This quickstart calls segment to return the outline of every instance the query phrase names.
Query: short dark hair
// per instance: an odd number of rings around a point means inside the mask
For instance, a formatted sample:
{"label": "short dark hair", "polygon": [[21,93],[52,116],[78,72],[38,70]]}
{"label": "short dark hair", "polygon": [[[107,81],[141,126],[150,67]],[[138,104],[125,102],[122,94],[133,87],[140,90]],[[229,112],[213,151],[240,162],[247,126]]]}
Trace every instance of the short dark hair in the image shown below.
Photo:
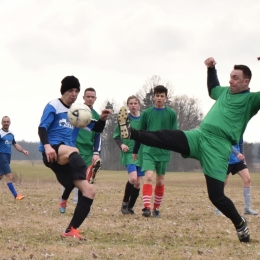
{"label": "short dark hair", "polygon": [[234,65],[234,70],[242,70],[244,77],[245,78],[247,78],[251,80],[252,74],[251,70],[245,65]]}
{"label": "short dark hair", "polygon": [[158,94],[162,93],[166,93],[165,94],[167,97],[168,89],[162,85],[156,85],[158,86],[154,87],[154,95],[158,93]]}
{"label": "short dark hair", "polygon": [[87,88],[86,88],[84,92],[84,95],[87,91],[91,91],[96,93],[95,89],[91,87]]}

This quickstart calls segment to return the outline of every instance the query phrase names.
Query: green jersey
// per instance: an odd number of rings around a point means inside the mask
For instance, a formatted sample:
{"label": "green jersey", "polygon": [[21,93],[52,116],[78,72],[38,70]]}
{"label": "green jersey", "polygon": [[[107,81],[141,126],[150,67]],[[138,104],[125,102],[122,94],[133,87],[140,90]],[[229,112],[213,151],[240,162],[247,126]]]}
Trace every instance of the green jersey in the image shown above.
{"label": "green jersey", "polygon": [[202,122],[200,128],[206,131],[229,140],[233,145],[238,143],[244,132],[246,128],[248,121],[257,113],[260,108],[260,92],[250,93],[252,92],[247,91],[240,93],[232,94],[229,87],[224,87],[216,86],[211,91],[211,96],[216,102],[210,110]]}
{"label": "green jersey", "polygon": [[[150,107],[143,112],[142,117],[140,123],[140,130],[152,131],[163,130],[163,129],[174,130],[178,128],[177,117],[176,113],[172,108],[168,107],[163,108],[161,109],[153,107]],[[143,157],[145,160],[148,154],[149,158],[153,157],[154,161],[165,161],[169,162],[170,158],[170,155],[171,151],[163,149],[156,148],[154,147],[144,146],[143,149]]]}
{"label": "green jersey", "polygon": [[[93,156],[93,152],[98,152],[99,154],[101,147],[101,137],[100,133],[97,133],[93,131],[87,131],[83,129],[80,129],[76,140],[76,146],[79,150],[80,155],[83,156]],[[100,119],[100,115],[93,109],[91,109],[92,115],[92,119],[96,119],[96,120]]]}
{"label": "green jersey", "polygon": [[[121,151],[121,164],[125,166],[129,164],[134,164],[141,167],[142,157],[142,149],[143,145],[141,145],[139,150],[138,153],[138,158],[135,162],[132,158],[133,150],[135,142],[134,140],[128,139],[123,139],[121,138],[119,126],[117,125],[114,132],[113,137],[115,139],[121,139],[122,143],[128,146],[129,150],[126,152]],[[135,117],[130,114],[128,114],[128,115],[130,122],[131,127],[138,130],[139,128],[139,124],[141,117],[142,116],[136,117]]]}

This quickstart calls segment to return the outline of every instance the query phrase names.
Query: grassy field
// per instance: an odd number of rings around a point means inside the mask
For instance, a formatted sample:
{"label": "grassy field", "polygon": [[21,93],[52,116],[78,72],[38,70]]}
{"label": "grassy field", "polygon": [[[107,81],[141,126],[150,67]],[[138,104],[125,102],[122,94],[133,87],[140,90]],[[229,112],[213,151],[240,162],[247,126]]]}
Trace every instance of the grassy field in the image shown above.
{"label": "grassy field", "polygon": [[[100,171],[95,185],[97,192],[90,214],[81,227],[82,233],[86,238],[86,242],[73,239],[61,239],[60,235],[71,219],[75,206],[72,202],[72,195],[68,203],[67,213],[59,214],[58,205],[61,188],[55,178],[54,174],[42,165],[18,164],[11,164],[16,176],[16,187],[20,194],[27,195],[23,201],[15,201],[11,195],[3,178],[0,184],[0,259],[131,259],[145,259],[150,260],[169,259],[260,259],[260,221],[259,216],[246,216],[251,235],[251,242],[247,244],[239,243],[234,227],[230,220],[225,217],[215,215],[213,206],[208,199],[204,176],[200,173],[167,173],[165,196],[161,209],[162,219],[146,218],[141,217],[142,203],[140,195],[135,208],[136,215],[121,215],[120,208],[127,176],[125,172]],[[233,200],[239,211],[243,213],[242,181],[239,176],[231,176],[225,193]],[[260,210],[260,174],[252,174],[252,208]]]}

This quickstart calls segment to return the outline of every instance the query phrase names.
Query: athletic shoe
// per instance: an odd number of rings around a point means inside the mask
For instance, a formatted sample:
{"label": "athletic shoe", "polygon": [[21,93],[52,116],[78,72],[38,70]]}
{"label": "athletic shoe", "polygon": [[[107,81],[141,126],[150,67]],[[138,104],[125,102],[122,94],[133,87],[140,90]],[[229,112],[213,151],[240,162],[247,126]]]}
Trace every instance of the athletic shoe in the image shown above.
{"label": "athletic shoe", "polygon": [[248,208],[246,209],[245,207],[244,212],[244,214],[253,215],[258,215],[258,212],[251,209],[252,208]]}
{"label": "athletic shoe", "polygon": [[215,214],[220,216],[224,214],[220,211],[220,210],[216,208],[214,212]]}
{"label": "athletic shoe", "polygon": [[59,204],[59,209],[60,213],[64,214],[66,211],[67,204],[67,200],[61,200]]}
{"label": "athletic shoe", "polygon": [[129,208],[128,209],[128,214],[133,215],[135,214],[134,210]]}
{"label": "athletic shoe", "polygon": [[147,218],[151,216],[151,212],[150,209],[149,209],[145,207],[145,208],[142,209],[143,213],[142,212],[142,216],[147,217]]}
{"label": "athletic shoe", "polygon": [[121,107],[118,113],[118,124],[120,129],[121,135],[121,137],[125,139],[129,139],[131,134],[131,129],[130,122],[127,111],[126,107]]}
{"label": "athletic shoe", "polygon": [[79,234],[80,232],[80,230],[74,229],[72,226],[70,230],[70,231],[66,233],[67,232],[62,233],[61,237],[63,238],[67,238],[71,237],[81,239],[79,240],[84,240],[84,237]]}
{"label": "athletic shoe", "polygon": [[154,209],[152,213],[154,218],[161,218],[160,212],[159,209],[155,209],[155,211]]}
{"label": "athletic shoe", "polygon": [[89,183],[93,184],[96,178],[96,175],[99,170],[101,167],[101,163],[102,163],[100,158],[99,158],[91,164],[92,165],[88,167],[86,175],[87,175],[87,179],[89,182]]}
{"label": "athletic shoe", "polygon": [[249,242],[250,238],[249,230],[248,229],[246,219],[243,217],[241,217],[244,223],[242,227],[238,229],[236,229],[238,237],[240,241],[241,242],[245,242],[245,243]]}
{"label": "athletic shoe", "polygon": [[15,198],[17,200],[21,200],[25,198],[25,196],[18,194],[17,194]]}
{"label": "athletic shoe", "polygon": [[121,210],[122,214],[128,214],[129,213],[128,206],[127,204],[123,203],[122,204]]}

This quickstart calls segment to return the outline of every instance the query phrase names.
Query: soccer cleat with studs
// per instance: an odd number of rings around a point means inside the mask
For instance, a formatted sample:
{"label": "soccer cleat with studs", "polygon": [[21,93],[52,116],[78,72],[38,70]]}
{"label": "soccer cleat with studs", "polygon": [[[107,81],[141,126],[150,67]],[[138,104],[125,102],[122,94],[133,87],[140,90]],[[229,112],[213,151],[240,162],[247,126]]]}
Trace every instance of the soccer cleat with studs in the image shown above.
{"label": "soccer cleat with studs", "polygon": [[79,234],[80,232],[80,230],[74,229],[72,226],[69,232],[63,232],[61,236],[63,238],[76,238],[80,240],[85,240],[85,238]]}
{"label": "soccer cleat with studs", "polygon": [[147,218],[151,216],[151,210],[145,207],[145,208],[142,209],[143,213],[142,212],[142,216],[147,217]]}
{"label": "soccer cleat with studs", "polygon": [[102,162],[100,158],[99,158],[94,162],[93,162],[91,166],[88,167],[86,175],[87,175],[87,179],[89,183],[93,184],[94,183],[96,179],[96,175],[99,170],[101,167]]}
{"label": "soccer cleat with studs", "polygon": [[62,198],[59,204],[59,209],[60,213],[64,214],[66,211],[67,204],[67,200],[64,200]]}
{"label": "soccer cleat with studs", "polygon": [[15,200],[21,200],[25,198],[25,196],[18,194],[17,194],[15,198]]}
{"label": "soccer cleat with studs", "polygon": [[157,208],[158,209],[154,209],[152,213],[153,217],[156,218],[161,218],[161,215],[159,209]]}
{"label": "soccer cleat with studs", "polygon": [[253,210],[254,209],[249,208],[245,208],[244,210],[244,214],[251,215],[258,215],[258,212]]}
{"label": "soccer cleat with studs", "polygon": [[118,113],[118,123],[122,139],[129,139],[131,135],[131,129],[130,122],[127,111],[126,107],[122,106],[124,107],[121,107]]}
{"label": "soccer cleat with studs", "polygon": [[246,219],[243,217],[241,217],[244,223],[242,227],[237,229],[236,229],[238,237],[240,241],[241,242],[248,243],[250,240],[250,236],[249,231],[247,225]]}

